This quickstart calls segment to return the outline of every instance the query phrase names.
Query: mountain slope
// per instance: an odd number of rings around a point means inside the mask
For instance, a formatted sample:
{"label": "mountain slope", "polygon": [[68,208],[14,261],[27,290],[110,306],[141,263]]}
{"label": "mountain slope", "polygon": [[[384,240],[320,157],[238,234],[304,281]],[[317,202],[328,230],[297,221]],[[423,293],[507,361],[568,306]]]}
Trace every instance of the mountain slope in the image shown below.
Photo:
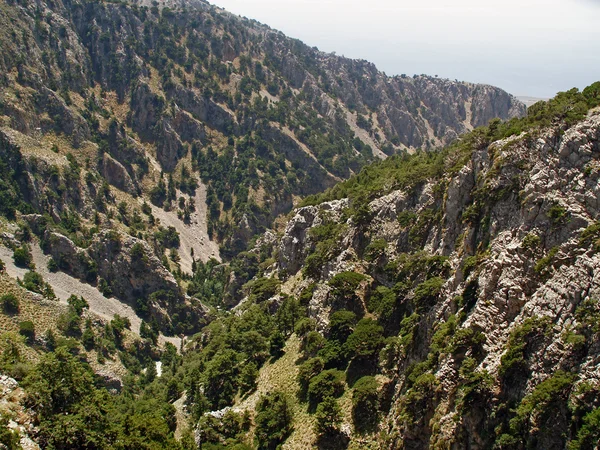
{"label": "mountain slope", "polygon": [[[600,313],[599,242],[600,86],[599,82],[580,93],[575,89],[531,108],[527,118],[478,129],[439,154],[421,154],[388,160],[364,169],[359,175],[315,198],[293,212],[282,237],[266,237],[278,259],[249,289],[249,302],[257,301],[279,314],[290,314],[290,298],[296,298],[310,319],[297,319],[293,341],[299,337],[301,354],[295,366],[309,387],[307,397],[302,397],[302,377],[286,394],[306,399],[305,408],[314,414],[316,403],[326,401],[316,388],[327,389],[323,376],[339,377],[342,388],[330,391],[342,407],[338,423],[317,412],[311,419],[328,423],[311,437],[318,448],[326,437],[335,438],[340,447],[417,448],[595,448],[599,439],[598,412],[600,335],[597,321]],[[263,285],[278,278],[280,287],[259,298],[255,286]],[[258,391],[263,392],[277,386],[260,373]]]}
{"label": "mountain slope", "polygon": [[[208,187],[209,233],[223,243],[228,255],[243,249],[250,238],[279,214],[290,210],[296,196],[318,193],[354,172],[376,157],[406,149],[429,148],[453,141],[459,134],[496,117],[504,119],[524,114],[524,106],[500,89],[427,77],[386,77],[371,64],[322,53],[267,27],[230,14],[199,1],[175,8],[104,2],[68,0],[54,3],[3,2],[0,12],[2,55],[0,59],[2,94],[0,99],[3,133],[25,146],[26,135],[48,150],[57,143],[60,153],[87,154],[91,169],[124,193],[152,198],[157,205],[171,207],[180,195],[170,184],[178,188],[184,198],[193,198],[198,175]],[[178,209],[184,215],[189,208],[184,205]]]}

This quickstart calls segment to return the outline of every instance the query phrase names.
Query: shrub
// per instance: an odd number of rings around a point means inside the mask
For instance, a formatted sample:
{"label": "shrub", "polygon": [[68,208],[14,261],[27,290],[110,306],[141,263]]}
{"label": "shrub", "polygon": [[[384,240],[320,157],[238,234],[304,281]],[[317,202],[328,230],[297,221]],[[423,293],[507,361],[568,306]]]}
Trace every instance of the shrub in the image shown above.
{"label": "shrub", "polygon": [[296,323],[294,330],[298,337],[303,338],[310,332],[316,330],[316,325],[317,325],[315,320],[311,318],[303,318]]}
{"label": "shrub", "polygon": [[379,258],[385,254],[385,250],[387,247],[387,242],[383,239],[375,239],[366,247],[365,252],[365,260],[371,262],[375,261]]}
{"label": "shrub", "polygon": [[432,306],[432,304],[436,299],[444,284],[444,280],[439,277],[434,277],[429,279],[418,285],[415,290],[414,297],[414,301],[417,309],[421,310],[425,309],[429,306]]}
{"label": "shrub", "polygon": [[304,306],[308,306],[309,303],[316,289],[317,285],[316,283],[311,283],[309,286],[304,289],[303,290],[300,295],[299,298],[300,305]]}
{"label": "shrub", "polygon": [[547,273],[550,266],[559,249],[558,247],[554,247],[549,250],[547,255],[536,262],[534,269],[538,274],[543,275]]}
{"label": "shrub", "polygon": [[524,371],[527,367],[525,359],[525,352],[527,345],[532,339],[536,335],[547,330],[549,326],[549,319],[536,317],[527,319],[519,326],[518,326],[511,332],[507,346],[507,350],[501,358],[501,364],[499,369],[499,373],[504,379],[510,376]]}
{"label": "shrub", "polygon": [[314,430],[317,435],[332,434],[337,431],[342,420],[341,408],[340,407],[335,399],[331,397],[327,397],[316,407],[315,418],[315,423]]}
{"label": "shrub", "polygon": [[596,408],[583,417],[583,423],[577,434],[576,439],[568,443],[568,450],[577,450],[592,449],[600,440],[600,408]]}
{"label": "shrub", "polygon": [[3,273],[4,272],[6,267],[4,261],[0,260],[0,273]]}
{"label": "shrub", "polygon": [[131,247],[130,254],[131,257],[134,262],[140,261],[145,263],[149,260],[148,259],[146,255],[145,250],[143,243],[137,242]]}
{"label": "shrub", "polygon": [[0,302],[5,313],[14,314],[19,312],[20,304],[19,300],[14,294],[5,294],[0,297]]}
{"label": "shrub", "polygon": [[316,331],[310,331],[304,338],[302,341],[301,348],[306,356],[315,356],[325,345],[326,341],[324,337],[320,333]]}
{"label": "shrub", "polygon": [[33,259],[31,254],[29,248],[25,246],[21,246],[23,247],[16,248],[13,253],[13,257],[15,264],[19,267],[32,269],[34,267],[33,263]]}
{"label": "shrub", "polygon": [[356,290],[362,281],[366,279],[365,275],[350,271],[342,272],[334,276],[328,283],[332,288],[332,293],[337,296],[344,298],[352,298],[355,294]]}
{"label": "shrub", "polygon": [[[548,428],[548,420],[536,420],[536,416],[548,416],[551,424],[555,423],[557,409],[562,407],[559,404],[565,401],[573,383],[576,379],[576,375],[572,373],[567,373],[559,370],[550,377],[536,386],[534,390],[523,399],[515,411],[516,415],[510,420],[508,432],[499,437],[499,443],[523,443],[528,448],[533,448],[540,434],[554,434],[556,430]],[[535,426],[535,432],[530,429],[534,423],[539,424]],[[521,440],[525,437],[524,442]]]}
{"label": "shrub", "polygon": [[90,350],[94,348],[95,344],[95,336],[91,328],[91,327],[86,326],[86,327],[82,335],[82,343],[86,350]]}
{"label": "shrub", "polygon": [[275,392],[261,397],[257,405],[257,412],[255,420],[256,426],[255,434],[259,450],[273,450],[277,448],[282,444],[292,431],[292,421],[293,415],[287,397],[282,392]]}
{"label": "shrub", "polygon": [[240,372],[240,378],[239,382],[241,393],[243,394],[251,392],[255,390],[257,385],[257,378],[259,373],[256,364],[251,362],[244,365]]}
{"label": "shrub", "polygon": [[579,242],[580,247],[586,247],[593,243],[596,249],[600,248],[600,222],[596,222],[586,228],[580,235]]}
{"label": "shrub", "polygon": [[24,321],[19,323],[19,333],[26,338],[28,342],[32,342],[34,340],[35,336],[35,332],[34,325],[32,321]]}
{"label": "shrub", "polygon": [[38,273],[33,271],[28,271],[24,276],[21,285],[27,290],[41,294],[47,298],[51,299],[55,299],[56,297],[52,288],[49,284],[45,283],[42,276]]}
{"label": "shrub", "polygon": [[113,292],[110,286],[106,280],[102,278],[101,277],[98,281],[98,289],[104,296],[108,298],[112,296]]}
{"label": "shrub", "polygon": [[374,320],[369,318],[364,318],[359,321],[351,335],[348,338],[345,344],[347,351],[351,354],[358,357],[367,358],[373,357],[378,353],[382,346],[384,341],[383,331],[383,327]]}
{"label": "shrub", "polygon": [[328,370],[325,370],[314,377],[309,381],[308,396],[311,404],[316,405],[321,402],[327,397],[338,397],[342,395],[344,391],[344,373],[335,369]]}
{"label": "shrub", "polygon": [[466,258],[465,258],[463,266],[463,278],[466,279],[472,271],[477,265],[478,260],[476,255],[473,255]]}
{"label": "shrub", "polygon": [[67,300],[67,302],[75,313],[79,316],[83,315],[83,310],[89,308],[89,304],[87,302],[82,296],[78,297],[74,295],[71,295]]}
{"label": "shrub", "polygon": [[59,270],[59,266],[55,259],[54,258],[50,258],[47,264],[47,268],[51,273],[55,273]]}
{"label": "shrub", "polygon": [[60,315],[57,321],[57,326],[60,331],[67,336],[79,336],[81,333],[80,324],[81,326],[81,320],[80,316],[75,313],[72,309],[67,312]]}
{"label": "shrub", "polygon": [[175,227],[170,226],[167,228],[159,227],[158,231],[154,233],[155,239],[165,248],[178,248],[180,245],[180,238],[178,233]]}
{"label": "shrub", "polygon": [[262,302],[267,300],[276,294],[278,290],[281,283],[278,279],[272,278],[259,278],[251,284],[250,291],[249,299],[258,303]]}
{"label": "shrub", "polygon": [[537,234],[533,233],[529,233],[523,238],[522,245],[523,248],[532,250],[539,247],[541,243],[541,239]]}
{"label": "shrub", "polygon": [[432,373],[423,373],[416,377],[409,391],[401,398],[400,403],[402,410],[398,419],[411,423],[418,419],[429,407],[436,394],[436,389],[439,384],[438,379]]}
{"label": "shrub", "polygon": [[558,203],[554,203],[548,210],[547,215],[551,222],[553,226],[557,226],[566,223],[570,218],[570,213],[566,210],[567,209]]}
{"label": "shrub", "polygon": [[300,367],[296,378],[299,386],[299,392],[301,398],[305,398],[308,391],[309,383],[311,379],[317,375],[322,371],[324,367],[324,361],[320,358],[317,357],[306,360]]}
{"label": "shrub", "polygon": [[396,305],[397,296],[393,290],[383,286],[378,286],[367,299],[367,305],[368,311],[377,314],[382,319],[388,319],[392,314]]}
{"label": "shrub", "polygon": [[366,376],[361,378],[355,383],[352,396],[352,417],[356,428],[361,431],[365,431],[373,427],[377,422],[377,418],[379,406],[378,384],[375,378],[371,376]]}
{"label": "shrub", "polygon": [[329,338],[337,341],[343,344],[351,334],[353,329],[357,322],[357,317],[355,313],[347,310],[338,310],[331,315],[329,322]]}

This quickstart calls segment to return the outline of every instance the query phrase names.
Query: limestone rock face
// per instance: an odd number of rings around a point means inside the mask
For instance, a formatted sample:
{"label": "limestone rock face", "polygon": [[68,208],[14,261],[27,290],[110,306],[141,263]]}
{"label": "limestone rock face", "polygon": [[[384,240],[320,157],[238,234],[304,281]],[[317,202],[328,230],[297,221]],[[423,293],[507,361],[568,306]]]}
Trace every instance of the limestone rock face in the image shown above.
{"label": "limestone rock face", "polygon": [[125,168],[122,164],[114,159],[109,155],[105,153],[103,156],[102,165],[102,174],[108,183],[116,187],[121,190],[135,195],[137,192],[136,186]]}
{"label": "limestone rock face", "polygon": [[171,327],[171,316],[177,311],[191,315],[200,328],[207,313],[201,304],[191,302],[183,295],[175,278],[163,265],[145,241],[113,231],[102,231],[95,236],[88,248],[84,249],[77,247],[73,241],[61,234],[46,231],[42,242],[44,251],[50,254],[57,263],[60,269],[85,282],[92,284],[102,284],[104,289],[108,288],[110,292],[104,295],[113,296],[137,309],[142,304],[146,305],[148,315],[156,320],[163,330],[169,331]]}
{"label": "limestone rock face", "polygon": [[26,392],[20,387],[18,382],[14,379],[5,375],[0,374],[0,411],[10,419],[7,427],[12,431],[18,433],[20,437],[19,444],[23,450],[39,450],[40,446],[33,439],[38,431],[35,425],[35,420],[34,413],[25,407],[26,401]]}
{"label": "limestone rock face", "polygon": [[169,172],[173,171],[179,159],[185,155],[186,150],[183,146],[181,141],[169,121],[163,119],[157,124],[157,128],[155,134],[157,141],[157,158],[164,170]]}
{"label": "limestone rock face", "polygon": [[317,226],[323,222],[323,215],[327,214],[333,220],[339,220],[342,210],[349,205],[347,200],[341,200],[324,203],[318,208],[314,206],[310,206],[297,209],[294,215],[288,223],[280,245],[279,262],[280,267],[285,270],[290,274],[295,274],[302,266],[305,259],[312,250],[314,244],[311,239],[309,232],[312,227]]}
{"label": "limestone rock face", "polygon": [[[370,201],[368,221],[347,220],[343,234],[331,245],[336,249],[318,271],[308,272],[288,288],[296,296],[311,283],[316,283],[307,310],[325,333],[331,312],[341,308],[364,314],[370,280],[395,292],[394,321],[387,325],[402,332],[400,311],[406,317],[418,311],[418,325],[412,331],[411,344],[389,344],[384,353],[395,355],[379,368],[390,380],[390,411],[380,425],[389,438],[381,443],[381,448],[424,448],[451,441],[474,448],[491,448],[503,419],[491,414],[508,401],[516,405],[544,381],[563,372],[578,374],[572,391],[559,401],[574,401],[579,382],[597,386],[600,369],[600,342],[587,334],[582,308],[591,308],[598,314],[600,259],[598,222],[600,218],[600,110],[594,109],[576,125],[564,128],[556,126],[502,140],[475,150],[467,163],[453,174],[421,183],[406,190],[394,190]],[[296,274],[316,248],[311,231],[329,213],[339,219],[349,204],[347,199],[295,209],[280,240],[278,268],[286,276]],[[407,399],[419,398],[406,374],[414,364],[427,359],[433,335],[450,319],[457,320],[454,333],[480,333],[480,347],[446,347],[430,365],[432,387],[427,402],[420,404],[419,421],[402,420],[411,409]],[[343,270],[366,274],[367,283],[357,289],[353,304],[337,304],[328,281]],[[474,371],[489,377],[490,383],[468,407],[456,400],[465,390],[463,367],[468,357],[475,363]],[[410,288],[433,274],[444,280],[434,303],[413,309],[418,290]],[[520,372],[512,372],[506,356],[520,330],[527,330]],[[533,429],[545,448],[564,448],[565,436],[547,434],[547,430]],[[404,276],[397,281],[389,275],[400,267]],[[370,250],[371,243],[379,241],[379,254]]]}
{"label": "limestone rock face", "polygon": [[[93,241],[88,251],[89,255],[97,264],[99,276],[106,280],[117,297],[129,302],[134,301],[138,298],[147,296],[156,291],[164,291],[173,293],[177,295],[179,289],[176,281],[171,273],[166,270],[158,258],[154,255],[146,242],[126,235],[116,235],[112,232],[101,232]],[[141,246],[142,256],[136,257],[132,255],[132,248],[136,245]]]}

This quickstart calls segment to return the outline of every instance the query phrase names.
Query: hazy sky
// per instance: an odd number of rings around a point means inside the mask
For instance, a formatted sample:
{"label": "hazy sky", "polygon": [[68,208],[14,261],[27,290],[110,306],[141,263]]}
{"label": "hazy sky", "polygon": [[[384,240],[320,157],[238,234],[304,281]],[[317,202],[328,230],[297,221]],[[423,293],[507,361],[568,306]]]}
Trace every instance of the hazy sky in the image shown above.
{"label": "hazy sky", "polygon": [[551,97],[557,92],[576,87],[582,88],[600,79],[600,0],[511,0],[488,2],[481,0],[424,0],[410,2],[399,0],[208,0],[232,12],[257,20],[320,49],[348,57],[370,60],[389,75],[423,73],[453,79],[494,84],[516,95]]}

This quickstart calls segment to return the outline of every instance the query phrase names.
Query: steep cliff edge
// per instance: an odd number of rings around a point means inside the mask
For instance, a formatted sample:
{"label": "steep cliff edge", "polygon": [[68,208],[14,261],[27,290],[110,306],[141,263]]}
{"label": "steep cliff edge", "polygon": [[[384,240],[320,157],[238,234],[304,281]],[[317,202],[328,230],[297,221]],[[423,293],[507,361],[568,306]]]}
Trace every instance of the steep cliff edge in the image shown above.
{"label": "steep cliff edge", "polygon": [[[277,306],[291,294],[304,306],[321,338],[304,325],[296,327],[304,360],[298,380],[308,375],[310,412],[312,385],[332,370],[340,370],[353,400],[323,432],[349,442],[350,447],[373,444],[374,448],[566,448],[595,448],[600,431],[597,425],[600,361],[598,318],[600,314],[599,253],[600,231],[600,119],[598,83],[580,94],[573,90],[533,109],[527,118],[511,124],[494,123],[467,136],[444,152],[391,159],[370,167],[293,212],[282,237],[272,242],[278,259],[271,269],[282,282],[281,293],[268,300]],[[360,404],[368,378],[372,384],[369,404]],[[345,395],[337,402],[348,405]]]}

